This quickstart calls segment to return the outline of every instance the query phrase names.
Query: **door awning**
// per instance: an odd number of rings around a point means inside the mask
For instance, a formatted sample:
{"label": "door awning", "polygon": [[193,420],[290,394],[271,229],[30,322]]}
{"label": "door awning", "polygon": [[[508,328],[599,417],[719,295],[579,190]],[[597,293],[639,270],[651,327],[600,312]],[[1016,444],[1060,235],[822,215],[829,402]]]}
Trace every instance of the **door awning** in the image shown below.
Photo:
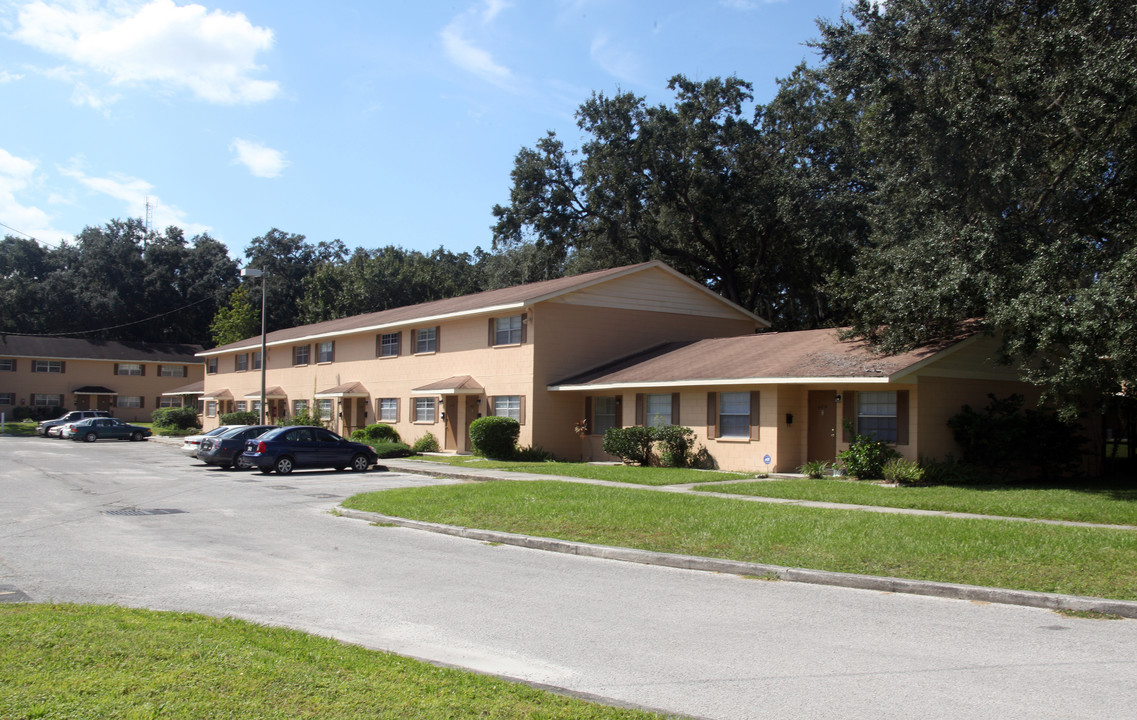
{"label": "door awning", "polygon": [[226,388],[202,394],[202,399],[207,400],[229,400],[233,399],[233,395],[229,389]]}
{"label": "door awning", "polygon": [[470,376],[455,376],[411,390],[412,394],[441,395],[480,395],[484,393],[484,387]]}
{"label": "door awning", "polygon": [[204,392],[204,381],[199,381],[194,383],[176,388],[172,390],[162,393],[163,396],[196,395],[202,395]]}
{"label": "door awning", "polygon": [[369,394],[365,387],[359,382],[349,382],[316,393],[314,397],[318,399],[337,398],[349,398],[358,397],[367,398]]}
{"label": "door awning", "polygon": [[117,392],[103,386],[83,386],[74,390],[72,394],[104,395],[118,395]]}
{"label": "door awning", "polygon": [[[276,386],[265,389],[265,399],[285,399],[288,397],[280,386]],[[261,396],[260,391],[258,390],[243,395],[247,399],[254,399],[259,400]]]}

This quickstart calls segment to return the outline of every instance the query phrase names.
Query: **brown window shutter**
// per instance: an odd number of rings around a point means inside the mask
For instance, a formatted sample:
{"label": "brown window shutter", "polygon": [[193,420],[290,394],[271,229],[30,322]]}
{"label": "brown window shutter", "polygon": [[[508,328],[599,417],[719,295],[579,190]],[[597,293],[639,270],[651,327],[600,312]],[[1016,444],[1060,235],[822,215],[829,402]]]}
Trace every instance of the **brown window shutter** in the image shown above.
{"label": "brown window shutter", "polygon": [[116,377],[119,373],[119,365],[118,363],[114,363],[114,373],[113,373]]}
{"label": "brown window shutter", "polygon": [[162,365],[158,364],[160,365],[157,365],[156,376],[161,376],[162,374]]}
{"label": "brown window shutter", "polygon": [[645,402],[645,398],[643,393],[637,393],[635,399],[636,404],[635,411],[635,424],[638,426],[644,426]]}
{"label": "brown window shutter", "polygon": [[671,425],[681,425],[680,418],[680,393],[672,393]]}
{"label": "brown window shutter", "polygon": [[441,352],[441,327],[436,325],[435,330],[435,352]]}
{"label": "brown window shutter", "polygon": [[395,422],[397,423],[401,421],[401,401],[399,398],[395,398]]}
{"label": "brown window shutter", "polygon": [[485,416],[494,416],[495,396],[487,396],[487,405],[486,409]]}
{"label": "brown window shutter", "polygon": [[623,396],[618,394],[615,398],[615,412],[614,427],[623,427],[623,413],[622,404]]}
{"label": "brown window shutter", "polygon": [[496,322],[496,318],[491,317],[488,321],[489,328],[488,329],[488,345],[491,347],[495,346],[496,337],[495,326]]}
{"label": "brown window shutter", "polygon": [[60,366],[61,364],[61,374],[65,373],[66,371],[66,363],[65,361],[61,361]]}
{"label": "brown window shutter", "polygon": [[750,440],[760,440],[760,391],[751,391],[750,396]]}
{"label": "brown window shutter", "polygon": [[140,363],[140,366],[141,376],[145,376],[146,374],[146,366],[144,363]]}
{"label": "brown window shutter", "polygon": [[707,392],[707,417],[706,426],[707,424],[706,434],[708,439],[714,439],[717,435],[717,421],[718,417],[717,396],[717,392]]}
{"label": "brown window shutter", "polygon": [[401,346],[402,330],[396,332],[395,356],[401,355]]}
{"label": "brown window shutter", "polygon": [[411,341],[409,345],[410,345],[408,352],[409,354],[413,354],[417,353],[417,340],[418,330],[413,328],[410,332]]}
{"label": "brown window shutter", "polygon": [[897,445],[910,445],[909,430],[909,391],[905,390],[897,391],[896,411],[897,419]]}
{"label": "brown window shutter", "polygon": [[155,399],[154,403],[154,407],[156,408],[160,407],[161,401],[161,396],[156,396]]}
{"label": "brown window shutter", "polygon": [[381,353],[382,337],[382,333],[378,333],[375,337],[375,357],[380,357]]}
{"label": "brown window shutter", "polygon": [[145,407],[145,396],[140,396],[139,399],[140,403],[139,404],[140,409]]}
{"label": "brown window shutter", "polygon": [[526,425],[526,396],[523,395],[519,397],[519,425]]}
{"label": "brown window shutter", "polygon": [[335,360],[335,341],[332,341],[331,356],[331,361],[334,362]]}
{"label": "brown window shutter", "polygon": [[186,366],[183,366],[183,377],[188,378],[189,376],[188,369],[188,365],[184,365]]}
{"label": "brown window shutter", "polygon": [[521,316],[521,343],[524,344],[527,342],[527,334],[528,316],[525,312]]}
{"label": "brown window shutter", "polygon": [[585,429],[583,434],[588,435],[592,433],[593,419],[593,400],[591,396],[586,396],[584,399],[584,407]]}
{"label": "brown window shutter", "polygon": [[[36,394],[32,392],[29,396],[29,404],[34,407],[35,406]],[[34,363],[33,365],[33,372],[34,370]]]}
{"label": "brown window shutter", "polygon": [[851,425],[855,434],[856,428],[856,391],[843,391],[842,428],[842,436],[843,442],[848,443],[852,442],[854,438],[849,431],[849,426]]}

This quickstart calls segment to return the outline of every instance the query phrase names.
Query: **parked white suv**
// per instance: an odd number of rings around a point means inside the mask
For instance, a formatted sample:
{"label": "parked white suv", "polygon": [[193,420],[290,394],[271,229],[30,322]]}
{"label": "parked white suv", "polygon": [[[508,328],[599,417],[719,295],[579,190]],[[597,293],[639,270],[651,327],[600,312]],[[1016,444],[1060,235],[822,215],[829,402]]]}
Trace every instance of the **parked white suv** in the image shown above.
{"label": "parked white suv", "polygon": [[[93,417],[110,417],[110,412],[101,410],[77,410],[68,412],[56,419],[43,421],[37,424],[36,431],[37,435],[44,437],[49,436],[49,431],[53,428],[61,427],[66,424]],[[52,437],[59,437],[59,431],[51,434]]]}

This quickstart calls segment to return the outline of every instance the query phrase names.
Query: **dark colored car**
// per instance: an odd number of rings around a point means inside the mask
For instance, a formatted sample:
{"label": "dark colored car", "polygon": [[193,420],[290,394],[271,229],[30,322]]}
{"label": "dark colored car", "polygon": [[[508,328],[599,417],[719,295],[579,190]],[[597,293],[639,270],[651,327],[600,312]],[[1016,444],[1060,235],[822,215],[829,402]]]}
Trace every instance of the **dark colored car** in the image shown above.
{"label": "dark colored car", "polygon": [[276,472],[288,475],[293,469],[312,468],[334,468],[339,471],[350,467],[353,471],[362,472],[378,462],[378,457],[370,446],[347,440],[335,433],[321,427],[309,426],[287,426],[270,430],[254,440],[248,440],[242,457],[249,465],[257,467],[262,473]]}
{"label": "dark colored car", "polygon": [[117,418],[90,418],[69,424],[68,428],[71,440],[93,442],[99,439],[113,438],[140,441],[151,436],[153,432],[148,428],[129,424]]}
{"label": "dark colored car", "polygon": [[[44,437],[48,436],[48,431],[53,428],[60,427],[69,423],[77,422],[84,419],[96,417],[110,417],[109,411],[95,410],[76,410],[68,412],[56,419],[39,422],[36,427],[36,431],[37,435]],[[53,437],[60,437],[58,431],[52,434]]]}
{"label": "dark colored car", "polygon": [[250,467],[242,456],[246,445],[246,441],[256,438],[267,431],[279,427],[275,425],[255,425],[231,428],[219,434],[206,436],[201,439],[197,452],[197,459],[211,465],[218,465],[224,468],[235,466],[239,469],[249,469]]}

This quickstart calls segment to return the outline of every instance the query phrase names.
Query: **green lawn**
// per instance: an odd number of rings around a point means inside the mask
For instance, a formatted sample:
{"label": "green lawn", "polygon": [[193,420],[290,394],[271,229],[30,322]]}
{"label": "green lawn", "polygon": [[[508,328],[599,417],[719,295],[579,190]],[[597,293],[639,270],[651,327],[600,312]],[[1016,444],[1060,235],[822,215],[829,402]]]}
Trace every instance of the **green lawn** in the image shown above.
{"label": "green lawn", "polygon": [[4,424],[4,433],[16,436],[36,436],[35,429],[38,423],[34,422],[12,422],[6,420]]}
{"label": "green lawn", "polygon": [[748,479],[753,477],[752,473],[740,473],[709,471],[681,468],[642,467],[619,465],[592,465],[585,463],[563,462],[524,462],[493,460],[471,456],[431,456],[427,458],[410,458],[425,463],[440,463],[458,467],[467,467],[533,473],[657,486],[664,485],[715,482],[736,479]]}
{"label": "green lawn", "polygon": [[104,719],[195,718],[317,718],[324,720],[365,718],[418,719],[480,718],[647,719],[661,716],[595,704],[464,671],[443,668],[290,630],[269,628],[237,620],[109,607],[61,605],[0,604],[0,718]]}
{"label": "green lawn", "polygon": [[895,515],[753,503],[713,497],[547,481],[519,483],[483,483],[386,491],[355,496],[343,503],[347,507],[427,521],[600,544],[804,568],[1132,600],[1137,600],[1137,531],[1066,527],[1005,521]]}
{"label": "green lawn", "polygon": [[1127,525],[1137,525],[1137,485],[1091,484],[1043,487],[1019,485],[961,486],[912,486],[888,487],[865,482],[834,479],[786,479],[732,484],[699,489],[716,492],[767,497],[971,513]]}

